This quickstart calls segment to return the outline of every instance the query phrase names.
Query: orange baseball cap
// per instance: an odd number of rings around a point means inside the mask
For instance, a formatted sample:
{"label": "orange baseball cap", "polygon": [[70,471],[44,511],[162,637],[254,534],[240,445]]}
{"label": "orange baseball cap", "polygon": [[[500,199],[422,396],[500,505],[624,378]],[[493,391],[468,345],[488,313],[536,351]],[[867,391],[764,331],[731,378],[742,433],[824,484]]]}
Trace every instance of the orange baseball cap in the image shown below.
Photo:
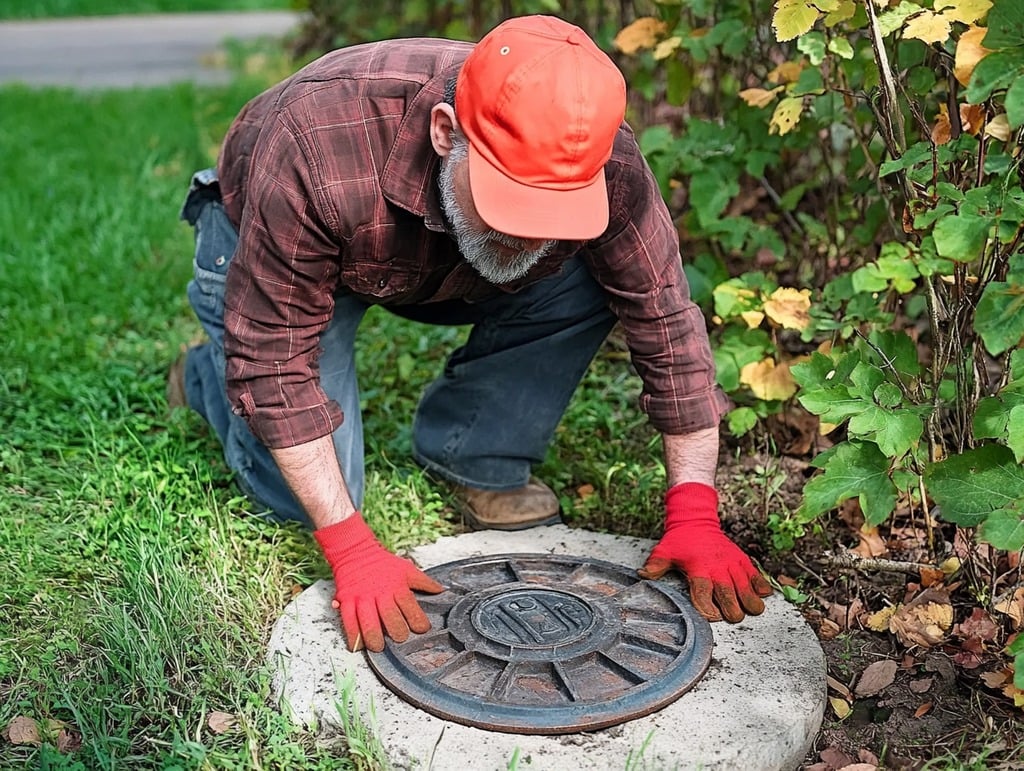
{"label": "orange baseball cap", "polygon": [[491,31],[474,47],[461,68],[456,87],[456,116],[469,144],[469,182],[475,208],[485,223],[496,231],[516,237],[558,240],[589,240],[605,232],[609,217],[604,167],[610,157],[616,133],[624,118],[626,86],[620,71],[583,30],[556,17],[535,15],[509,19]]}

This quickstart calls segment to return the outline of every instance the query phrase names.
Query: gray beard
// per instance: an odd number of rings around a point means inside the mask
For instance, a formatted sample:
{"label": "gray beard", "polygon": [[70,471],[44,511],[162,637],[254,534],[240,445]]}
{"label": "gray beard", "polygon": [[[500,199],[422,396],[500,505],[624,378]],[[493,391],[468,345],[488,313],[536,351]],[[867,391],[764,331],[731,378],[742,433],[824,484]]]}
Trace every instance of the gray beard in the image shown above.
{"label": "gray beard", "polygon": [[[454,168],[468,157],[468,148],[464,139],[455,143],[450,154],[442,159],[439,177],[439,187],[442,207],[451,227],[460,252],[466,261],[487,281],[494,284],[504,284],[524,277],[537,262],[551,252],[556,241],[545,241],[538,249],[526,250],[521,248],[522,242],[518,239],[493,230],[481,232],[474,229],[468,221],[454,194]],[[511,255],[504,255],[494,248],[494,242],[519,251]]]}

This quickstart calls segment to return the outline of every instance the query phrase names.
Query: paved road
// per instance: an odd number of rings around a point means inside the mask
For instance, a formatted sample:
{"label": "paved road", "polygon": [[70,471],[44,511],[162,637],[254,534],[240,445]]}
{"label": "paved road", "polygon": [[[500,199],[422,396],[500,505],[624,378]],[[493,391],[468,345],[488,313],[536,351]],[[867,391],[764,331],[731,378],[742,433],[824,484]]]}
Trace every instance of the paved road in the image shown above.
{"label": "paved road", "polygon": [[67,86],[79,88],[120,88],[158,85],[186,81],[208,84],[224,83],[229,77],[217,54],[225,40],[284,35],[298,23],[299,15],[287,12],[248,12],[244,13],[207,13],[98,17],[36,21],[0,22],[0,83],[20,82],[33,86]]}

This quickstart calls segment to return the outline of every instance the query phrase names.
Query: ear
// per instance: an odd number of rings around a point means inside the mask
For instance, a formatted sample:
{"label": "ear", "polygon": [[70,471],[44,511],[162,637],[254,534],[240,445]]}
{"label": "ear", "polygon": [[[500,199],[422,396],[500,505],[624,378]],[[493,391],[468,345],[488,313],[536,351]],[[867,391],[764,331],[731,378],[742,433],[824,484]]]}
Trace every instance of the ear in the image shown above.
{"label": "ear", "polygon": [[451,150],[453,142],[452,137],[453,132],[457,130],[458,124],[454,110],[449,104],[443,102],[435,104],[431,111],[430,122],[430,134],[431,142],[436,153],[441,157],[447,157]]}

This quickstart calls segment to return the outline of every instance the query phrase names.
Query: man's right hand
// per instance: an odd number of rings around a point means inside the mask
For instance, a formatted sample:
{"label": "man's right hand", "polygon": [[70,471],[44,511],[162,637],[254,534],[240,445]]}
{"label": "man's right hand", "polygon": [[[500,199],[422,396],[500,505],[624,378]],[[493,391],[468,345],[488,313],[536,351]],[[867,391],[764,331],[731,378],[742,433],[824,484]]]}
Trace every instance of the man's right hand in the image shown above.
{"label": "man's right hand", "polygon": [[315,530],[314,534],[333,572],[336,585],[334,607],[338,608],[348,648],[353,651],[365,648],[379,653],[384,647],[384,631],[397,642],[404,642],[411,632],[422,633],[430,630],[430,622],[413,595],[412,590],[434,593],[443,591],[444,587],[421,571],[409,560],[397,557],[381,545],[357,510],[353,515],[337,523]]}

